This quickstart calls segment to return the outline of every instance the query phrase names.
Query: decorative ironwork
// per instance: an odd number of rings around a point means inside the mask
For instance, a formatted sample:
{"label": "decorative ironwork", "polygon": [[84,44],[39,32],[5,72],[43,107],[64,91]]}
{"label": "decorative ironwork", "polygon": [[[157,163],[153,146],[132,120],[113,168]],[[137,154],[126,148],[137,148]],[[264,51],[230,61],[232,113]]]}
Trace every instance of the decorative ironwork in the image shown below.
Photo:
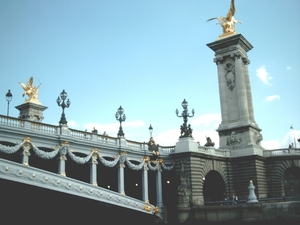
{"label": "decorative ironwork", "polygon": [[124,137],[125,135],[122,128],[122,121],[123,123],[126,119],[126,115],[124,113],[123,115],[124,109],[120,106],[118,110],[115,115],[116,119],[120,122],[120,125],[119,130],[117,136],[120,137]]}
{"label": "decorative ironwork", "polygon": [[178,115],[179,112],[177,108],[176,111],[175,110],[177,116],[183,118],[184,122],[180,127],[181,131],[181,135],[180,138],[185,137],[192,137],[192,133],[191,124],[187,125],[188,117],[193,117],[195,113],[194,109],[191,111],[192,115],[188,112],[188,102],[184,99],[182,103],[183,110],[181,114],[182,115]]}
{"label": "decorative ironwork", "polygon": [[[68,99],[66,103],[65,102],[66,99],[68,95],[67,94],[64,89],[62,93],[61,91],[60,97],[58,97],[56,101],[58,105],[58,106],[62,107],[62,113],[61,118],[59,122],[60,125],[67,125],[67,122],[64,111],[65,108],[69,108],[69,107],[71,103],[69,99]],[[61,102],[62,99],[62,104]]]}

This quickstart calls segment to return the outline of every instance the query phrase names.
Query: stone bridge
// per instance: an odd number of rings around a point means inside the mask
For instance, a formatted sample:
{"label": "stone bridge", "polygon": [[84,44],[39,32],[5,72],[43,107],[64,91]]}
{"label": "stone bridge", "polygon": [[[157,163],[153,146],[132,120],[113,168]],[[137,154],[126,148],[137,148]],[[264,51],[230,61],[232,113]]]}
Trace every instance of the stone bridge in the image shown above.
{"label": "stone bridge", "polygon": [[7,190],[11,189],[12,184],[8,185],[5,180],[14,182],[16,187],[20,183],[74,196],[95,201],[106,205],[137,212],[164,221],[176,221],[182,222],[191,217],[190,213],[198,208],[201,218],[203,207],[218,204],[223,200],[225,192],[229,200],[231,198],[230,194],[234,191],[239,198],[239,204],[247,203],[249,179],[253,181],[258,201],[270,201],[270,199],[281,201],[300,193],[287,185],[291,177],[299,183],[300,165],[300,149],[291,148],[287,149],[264,150],[263,155],[233,156],[230,149],[217,149],[213,147],[201,146],[190,137],[179,139],[175,146],[159,147],[160,156],[155,158],[148,149],[148,143],[144,143],[127,140],[123,137],[116,138],[83,131],[75,130],[63,125],[56,126],[4,116],[0,116],[0,176],[3,188],[7,184]]}

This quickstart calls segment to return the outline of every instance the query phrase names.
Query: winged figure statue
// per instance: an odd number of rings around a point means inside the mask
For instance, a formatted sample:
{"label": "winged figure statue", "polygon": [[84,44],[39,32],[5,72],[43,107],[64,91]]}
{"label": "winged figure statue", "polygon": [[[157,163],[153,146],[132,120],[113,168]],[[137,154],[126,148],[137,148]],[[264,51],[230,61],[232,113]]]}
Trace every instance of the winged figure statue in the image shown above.
{"label": "winged figure statue", "polygon": [[37,87],[33,85],[33,77],[31,77],[27,83],[27,85],[21,82],[19,82],[22,87],[24,91],[22,94],[23,98],[26,94],[29,98],[24,101],[26,102],[32,101],[39,102],[37,98],[38,98],[38,89],[41,84]]}
{"label": "winged figure statue", "polygon": [[235,24],[238,23],[243,23],[239,20],[235,20],[235,18],[233,17],[236,11],[235,8],[234,0],[231,0],[231,3],[230,8],[228,12],[226,17],[215,17],[207,20],[207,22],[212,21],[210,20],[218,19],[218,22],[215,24],[219,24],[222,26],[223,30],[223,35],[220,36],[232,34],[234,34],[236,33]]}

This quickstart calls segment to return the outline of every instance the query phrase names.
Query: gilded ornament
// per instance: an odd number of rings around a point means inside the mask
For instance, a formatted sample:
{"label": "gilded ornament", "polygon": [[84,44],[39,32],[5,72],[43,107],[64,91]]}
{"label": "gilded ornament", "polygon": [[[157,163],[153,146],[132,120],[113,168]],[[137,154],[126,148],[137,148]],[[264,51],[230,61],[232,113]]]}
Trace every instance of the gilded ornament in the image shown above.
{"label": "gilded ornament", "polygon": [[231,0],[230,8],[228,12],[226,17],[222,17],[222,16],[212,18],[207,20],[207,22],[212,21],[210,20],[218,19],[218,22],[215,24],[220,24],[222,28],[223,32],[223,34],[218,37],[222,38],[227,37],[227,36],[236,34],[236,30],[235,25],[237,23],[243,23],[239,20],[237,20],[233,17],[236,11],[235,7],[234,0]]}
{"label": "gilded ornament", "polygon": [[156,206],[153,210],[153,212],[155,215],[159,213],[159,208]]}
{"label": "gilded ornament", "polygon": [[149,205],[144,205],[143,208],[143,210],[150,212],[152,209],[153,208]]}
{"label": "gilded ornament", "polygon": [[31,77],[27,83],[27,85],[21,82],[19,82],[22,87],[24,91],[22,94],[22,98],[23,97],[26,95],[30,98],[26,99],[25,98],[25,102],[32,102],[36,103],[41,104],[38,99],[38,88],[40,87],[41,83],[40,83],[38,87],[34,86],[33,83],[33,77]]}

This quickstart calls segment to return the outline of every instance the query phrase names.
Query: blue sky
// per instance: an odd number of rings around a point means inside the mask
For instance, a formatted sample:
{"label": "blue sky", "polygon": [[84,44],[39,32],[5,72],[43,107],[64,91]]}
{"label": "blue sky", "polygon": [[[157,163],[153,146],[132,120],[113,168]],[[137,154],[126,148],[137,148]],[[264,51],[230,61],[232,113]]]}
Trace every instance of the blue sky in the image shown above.
{"label": "blue sky", "polygon": [[[7,105],[5,95],[9,88],[14,96],[10,105],[10,116],[18,117],[19,111],[14,107],[25,102],[19,82],[27,82],[32,75],[35,86],[40,84],[38,100],[48,108],[44,113],[44,123],[57,125],[61,115],[61,108],[57,106],[56,99],[64,88],[72,104],[65,111],[69,127],[74,129],[91,131],[95,126],[101,134],[105,131],[112,136],[117,136],[119,125],[114,116],[118,108],[122,106],[127,117],[123,130],[127,139],[141,142],[149,140],[148,126],[152,123],[154,140],[161,145],[175,145],[180,134],[180,126],[184,121],[175,114],[176,107],[181,112],[181,102],[185,99],[189,102],[189,110],[195,109],[195,117],[188,119],[192,126],[194,139],[204,145],[206,136],[210,136],[218,148],[218,133],[215,131],[221,121],[217,73],[217,67],[213,61],[214,52],[205,45],[215,41],[222,32],[221,27],[213,21],[205,22],[209,18],[227,15],[231,0],[102,0],[0,0],[0,89],[3,96],[0,100],[0,114],[6,115]],[[248,54],[250,62],[249,69],[253,100],[255,119],[262,131],[263,139],[262,146],[268,149],[283,148],[300,136],[300,12],[300,0],[235,0],[236,9],[235,18],[243,22],[235,27],[254,47]]]}

